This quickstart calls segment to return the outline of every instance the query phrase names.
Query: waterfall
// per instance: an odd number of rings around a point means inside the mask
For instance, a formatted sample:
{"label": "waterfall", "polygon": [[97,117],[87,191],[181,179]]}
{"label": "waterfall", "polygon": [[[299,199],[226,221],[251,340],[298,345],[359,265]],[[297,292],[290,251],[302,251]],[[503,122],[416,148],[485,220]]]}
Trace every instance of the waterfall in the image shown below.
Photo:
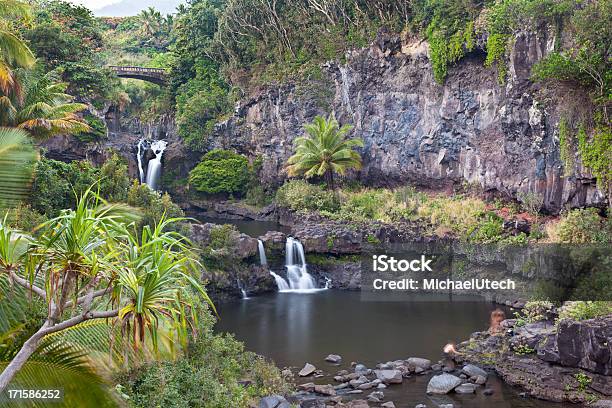
{"label": "waterfall", "polygon": [[154,141],[151,145],[151,149],[155,155],[154,159],[149,160],[148,165],[146,176],[146,183],[151,189],[156,190],[158,186],[160,174],[161,174],[161,161],[163,153],[167,146],[167,141],[160,140]]}
{"label": "waterfall", "polygon": [[242,299],[250,299],[240,280],[238,278],[237,280],[237,284],[240,290],[242,295]]}
{"label": "waterfall", "polygon": [[145,174],[143,166],[143,159],[144,151],[145,153],[147,147],[147,143],[146,139],[143,138],[138,141],[137,149],[137,159],[139,174],[139,179],[141,183],[145,183]]}
{"label": "waterfall", "polygon": [[[272,271],[269,272],[275,279],[279,292],[287,292],[310,293],[328,289],[332,280],[326,279],[325,288],[317,288],[314,278],[308,272],[303,245],[297,240],[288,236],[286,243],[285,265],[287,273],[287,279]],[[258,240],[259,253],[261,266],[267,264],[263,242]]]}
{"label": "waterfall", "polygon": [[263,243],[261,240],[258,240],[258,246],[260,262],[260,265],[267,265],[267,260]]}
{"label": "waterfall", "polygon": [[307,272],[307,268],[303,246],[299,241],[291,237],[288,237],[286,243],[286,260],[285,264],[287,271],[288,282],[291,289],[296,290],[309,290],[316,289],[315,281],[311,275]]}
{"label": "waterfall", "polygon": [[290,289],[289,285],[287,282],[284,278],[277,274],[271,271],[270,270],[270,274],[275,278],[276,284],[280,292],[285,291],[291,290]]}

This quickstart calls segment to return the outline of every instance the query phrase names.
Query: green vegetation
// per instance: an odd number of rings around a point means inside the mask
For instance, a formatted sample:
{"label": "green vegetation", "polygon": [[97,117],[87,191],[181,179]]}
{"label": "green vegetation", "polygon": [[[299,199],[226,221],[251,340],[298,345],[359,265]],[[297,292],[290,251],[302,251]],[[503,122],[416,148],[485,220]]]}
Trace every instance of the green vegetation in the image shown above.
{"label": "green vegetation", "polygon": [[198,191],[210,194],[217,194],[222,193],[239,195],[245,192],[249,178],[249,164],[246,157],[226,150],[216,149],[205,154],[199,164],[190,172],[189,183]]}
{"label": "green vegetation", "polygon": [[133,407],[152,407],[157,406],[182,408],[188,406],[218,408],[254,406],[259,398],[270,394],[288,392],[289,388],[282,378],[278,369],[254,353],[246,352],[243,345],[227,334],[223,335],[213,333],[212,328],[215,320],[209,311],[202,310],[198,313],[199,321],[198,335],[192,337],[185,355],[175,361],[156,362],[131,370],[117,378],[123,393],[127,395],[129,405]]}
{"label": "green vegetation", "polygon": [[106,199],[112,202],[127,201],[130,182],[127,173],[127,166],[118,155],[114,155],[99,168],[94,167],[87,161],[74,161],[69,163],[43,158],[36,164],[31,197],[29,201],[33,209],[50,217],[55,217],[64,209],[75,208],[77,199],[91,186],[96,184],[98,193]]}
{"label": "green vegetation", "polygon": [[517,323],[516,323],[519,327],[528,323],[534,323],[540,321],[545,320],[550,317],[549,314],[553,310],[554,306],[553,302],[547,301],[535,301],[527,302],[521,312],[516,314]]}
{"label": "green vegetation", "polygon": [[596,209],[592,208],[580,209],[572,210],[565,214],[558,222],[549,228],[548,233],[555,241],[566,243],[582,244],[587,243],[609,243],[612,236],[612,224],[608,219],[601,217]]}
{"label": "green vegetation", "polygon": [[55,71],[61,73],[61,80],[68,84],[68,90],[71,94],[86,98],[99,105],[106,99],[112,99],[118,83],[109,70],[104,68],[100,52],[104,45],[102,35],[102,27],[89,9],[60,0],[43,0],[34,6],[33,26],[23,30],[23,35],[28,41],[31,48],[39,59],[46,71]]}
{"label": "green vegetation", "polygon": [[576,379],[578,383],[578,387],[581,391],[585,391],[592,382],[592,378],[587,375],[581,372],[579,373],[574,374],[574,378]]}
{"label": "green vegetation", "polygon": [[[64,210],[61,215],[47,222],[38,238],[31,241],[6,225],[0,225],[0,266],[3,276],[8,276],[12,283],[23,288],[29,298],[35,297],[44,304],[44,318],[27,339],[3,365],[3,371],[0,375],[0,390],[4,390],[12,380],[24,388],[45,385],[36,374],[35,359],[30,367],[28,361],[41,345],[43,351],[50,347],[46,341],[57,340],[59,346],[70,346],[70,341],[63,342],[60,333],[83,329],[98,319],[130,329],[119,331],[117,340],[125,349],[157,351],[159,347],[159,335],[163,334],[178,346],[187,346],[187,328],[195,319],[191,306],[198,297],[211,303],[200,284],[192,277],[194,260],[188,243],[181,235],[166,231],[166,227],[176,220],[163,219],[153,227],[145,226],[141,234],[135,235],[131,226],[137,217],[118,205],[105,205],[88,189],[80,198],[74,210]],[[74,358],[65,362],[65,366],[81,366],[82,360]],[[124,364],[129,364],[129,353],[123,354]],[[80,337],[81,342],[88,343],[87,338]],[[56,374],[46,377],[52,381]]]}
{"label": "green vegetation", "polygon": [[[141,217],[138,223],[139,230],[146,225],[153,226],[160,222],[163,218],[180,218],[184,216],[184,213],[178,205],[174,203],[168,193],[161,193],[153,190],[144,184],[140,184],[137,180],[133,180],[132,184],[127,193],[126,201],[128,205],[138,208],[141,212]],[[177,223],[168,227],[171,229],[183,231],[181,223]]]}
{"label": "green vegetation", "polygon": [[568,303],[559,309],[559,321],[566,319],[575,320],[584,320],[591,319],[602,316],[606,316],[612,314],[612,302],[608,301],[574,301]]}
{"label": "green vegetation", "polygon": [[362,139],[347,139],[346,136],[353,127],[345,124],[341,127],[332,115],[326,119],[320,116],[316,116],[312,123],[304,126],[306,135],[295,140],[296,150],[295,154],[288,159],[287,171],[290,176],[303,175],[307,178],[318,177],[324,177],[328,187],[334,190],[334,172],[343,175],[349,170],[361,168],[361,155],[353,149],[357,147],[363,147]]}
{"label": "green vegetation", "polygon": [[514,348],[514,352],[519,355],[523,356],[528,355],[535,353],[536,350],[524,344],[519,344]]}
{"label": "green vegetation", "polygon": [[296,211],[305,211],[303,210],[334,212],[339,209],[339,200],[333,192],[326,191],[320,186],[311,184],[303,180],[291,180],[282,185],[276,193],[276,202],[280,205]]}

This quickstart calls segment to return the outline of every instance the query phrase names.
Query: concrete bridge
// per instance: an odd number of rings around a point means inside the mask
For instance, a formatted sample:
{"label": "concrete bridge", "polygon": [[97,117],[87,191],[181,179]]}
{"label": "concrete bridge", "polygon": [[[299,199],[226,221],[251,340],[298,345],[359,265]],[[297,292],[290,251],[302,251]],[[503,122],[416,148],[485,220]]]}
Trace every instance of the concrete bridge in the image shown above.
{"label": "concrete bridge", "polygon": [[154,83],[158,85],[162,86],[166,84],[166,78],[167,74],[164,69],[155,68],[151,68],[131,66],[108,66],[118,77],[125,78],[131,78],[138,79]]}

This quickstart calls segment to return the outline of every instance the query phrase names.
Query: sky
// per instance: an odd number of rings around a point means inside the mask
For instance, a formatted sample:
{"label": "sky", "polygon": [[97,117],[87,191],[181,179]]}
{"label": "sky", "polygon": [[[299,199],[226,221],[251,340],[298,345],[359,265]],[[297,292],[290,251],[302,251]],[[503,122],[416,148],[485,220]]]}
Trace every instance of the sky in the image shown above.
{"label": "sky", "polygon": [[162,12],[162,14],[173,13],[177,5],[184,2],[183,0],[67,0],[73,3],[82,5],[92,10],[96,16],[109,16],[107,17],[134,15],[138,14],[141,10],[152,6]]}

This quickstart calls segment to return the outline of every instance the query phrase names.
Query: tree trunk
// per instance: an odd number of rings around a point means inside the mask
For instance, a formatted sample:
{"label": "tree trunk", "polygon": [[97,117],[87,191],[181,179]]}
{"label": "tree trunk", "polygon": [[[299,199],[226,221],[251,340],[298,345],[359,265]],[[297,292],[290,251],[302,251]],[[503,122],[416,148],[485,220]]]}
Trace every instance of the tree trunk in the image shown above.
{"label": "tree trunk", "polygon": [[333,191],[335,191],[334,179],[332,170],[327,170],[326,175],[326,176],[328,187],[329,188]]}
{"label": "tree trunk", "polygon": [[32,354],[36,351],[39,342],[44,335],[44,333],[48,326],[47,321],[41,328],[25,342],[20,350],[0,375],[0,393],[3,392],[12,380],[15,375],[24,365]]}

